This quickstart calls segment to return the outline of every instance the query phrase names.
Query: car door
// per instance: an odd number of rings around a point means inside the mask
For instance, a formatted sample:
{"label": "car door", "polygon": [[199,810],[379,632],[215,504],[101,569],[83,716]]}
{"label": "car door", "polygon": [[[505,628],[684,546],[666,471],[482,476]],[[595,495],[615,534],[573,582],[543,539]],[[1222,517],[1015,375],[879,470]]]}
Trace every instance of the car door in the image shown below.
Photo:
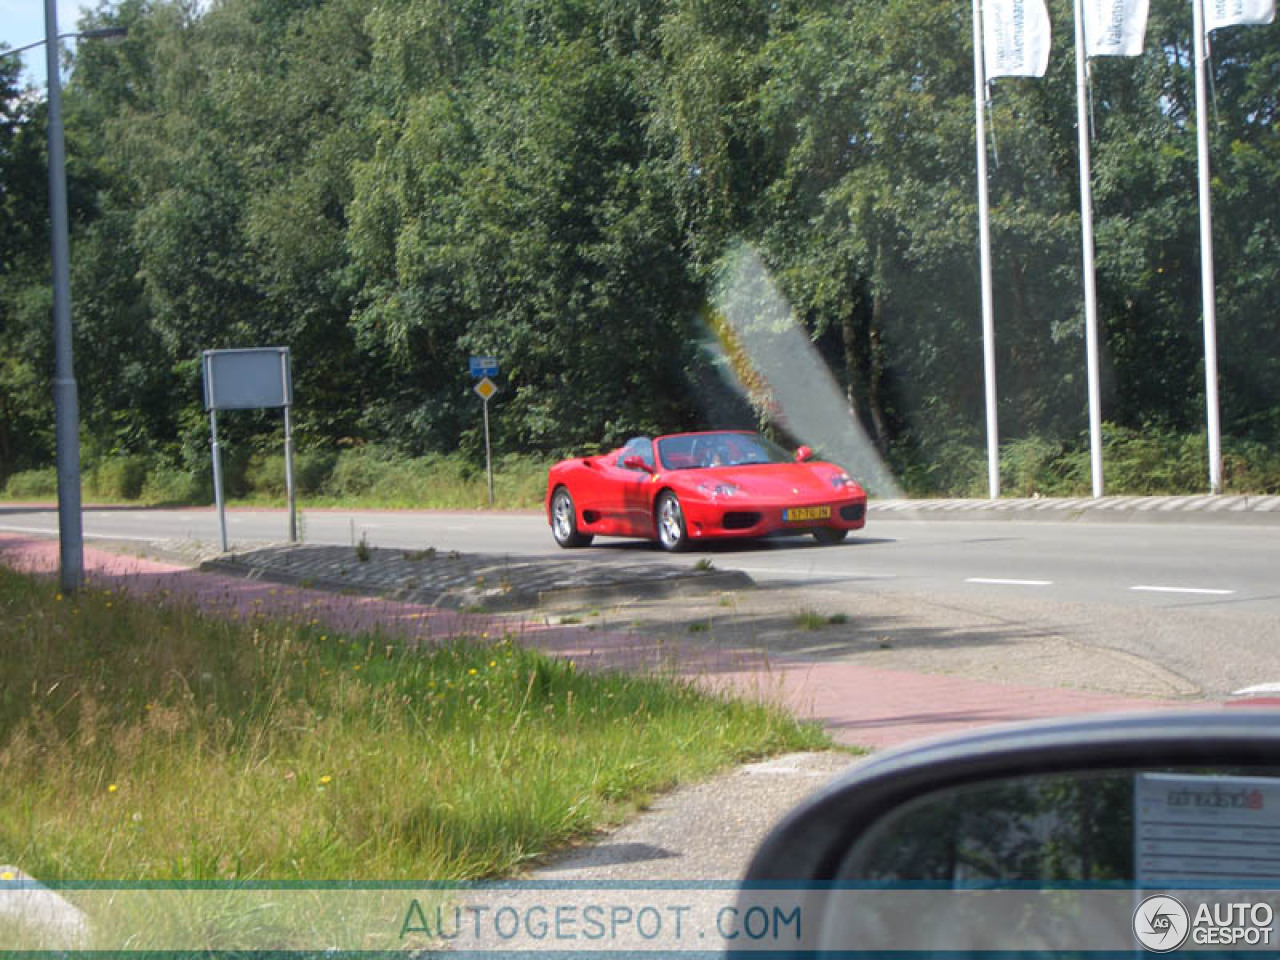
{"label": "car door", "polygon": [[[648,537],[652,534],[653,528],[651,513],[651,489],[653,480],[654,456],[652,441],[646,438],[635,438],[626,445],[607,467],[610,474],[610,516],[616,519],[618,532],[627,535]],[[645,467],[627,467],[625,461],[637,456]]]}
{"label": "car door", "polygon": [[640,457],[647,469],[628,468],[629,480],[622,487],[623,504],[631,534],[648,538],[654,534],[653,507],[653,484],[656,473],[656,462],[653,441],[645,439],[642,443],[636,442],[634,450],[627,454]]}

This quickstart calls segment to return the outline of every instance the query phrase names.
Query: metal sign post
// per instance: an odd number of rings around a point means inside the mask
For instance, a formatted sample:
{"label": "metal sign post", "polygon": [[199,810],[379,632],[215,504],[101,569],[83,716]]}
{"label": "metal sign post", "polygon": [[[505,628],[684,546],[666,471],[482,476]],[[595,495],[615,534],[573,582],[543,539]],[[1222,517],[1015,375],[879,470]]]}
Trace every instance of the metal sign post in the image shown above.
{"label": "metal sign post", "polygon": [[220,448],[217,435],[217,408],[210,408],[211,432],[211,449],[214,484],[215,502],[219,521],[221,552],[228,552],[228,542],[223,493],[223,486]]}
{"label": "metal sign post", "polygon": [[490,378],[498,376],[499,364],[496,357],[488,356],[471,356],[469,360],[468,369],[469,375],[479,381],[473,389],[483,400],[483,409],[488,495],[489,507],[494,507],[494,495],[488,408],[488,402],[499,390]]}
{"label": "metal sign post", "polygon": [[210,414],[212,463],[222,551],[227,553],[228,545],[220,449],[217,433],[217,410],[283,407],[285,435],[285,474],[288,502],[290,542],[297,542],[296,502],[293,471],[293,447],[290,410],[292,403],[292,387],[289,347],[262,348],[203,351],[205,405]]}
{"label": "metal sign post", "polygon": [[494,383],[486,375],[473,389],[480,396],[483,402],[483,414],[486,460],[486,467],[489,507],[494,507],[494,494],[488,408],[488,402],[498,389]]}

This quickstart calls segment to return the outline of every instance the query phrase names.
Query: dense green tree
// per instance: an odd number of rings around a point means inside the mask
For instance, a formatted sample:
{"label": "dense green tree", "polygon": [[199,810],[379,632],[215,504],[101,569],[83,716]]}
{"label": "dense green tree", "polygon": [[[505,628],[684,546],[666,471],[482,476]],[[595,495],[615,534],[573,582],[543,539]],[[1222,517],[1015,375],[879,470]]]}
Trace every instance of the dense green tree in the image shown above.
{"label": "dense green tree", "polygon": [[[355,0],[106,0],[83,24],[129,26],[124,42],[79,45],[66,89],[77,366],[89,458],[123,451],[162,454],[203,468],[207,452],[197,359],[204,348],[283,344],[294,350],[298,432],[305,444],[375,443],[415,452],[479,449],[479,406],[465,368],[468,354],[495,354],[503,365],[494,423],[499,450],[557,451],[704,423],[738,422],[744,407],[716,370],[734,369],[765,397],[749,356],[716,309],[717,283],[742,250],[750,250],[792,319],[830,366],[849,409],[900,471],[926,471],[981,444],[983,415],[969,0],[788,0],[764,6],[736,0]],[[1103,333],[1104,417],[1128,429],[1198,430],[1204,413],[1195,165],[1195,125],[1211,123],[1224,421],[1227,432],[1273,443],[1280,434],[1280,322],[1269,308],[1280,280],[1277,109],[1280,27],[1232,28],[1213,36],[1214,115],[1198,119],[1191,108],[1190,17],[1183,0],[1153,0],[1146,55],[1091,64],[1098,293]],[[990,87],[990,174],[1001,429],[1005,438],[1037,436],[1059,450],[1078,444],[1086,419],[1071,3],[1050,0],[1055,43],[1045,79],[1000,79]],[[49,461],[48,248],[41,97],[17,88],[12,62],[0,59],[0,475]],[[227,442],[243,450],[275,430],[273,415],[229,417]]]}
{"label": "dense green tree", "polygon": [[[48,200],[44,105],[17,80],[21,64],[17,58],[0,57],[0,483],[12,472],[41,465],[52,453],[52,400],[49,386],[52,367],[52,343],[43,320],[52,306],[45,271],[49,240],[47,221]],[[34,285],[44,281],[44,289]]]}

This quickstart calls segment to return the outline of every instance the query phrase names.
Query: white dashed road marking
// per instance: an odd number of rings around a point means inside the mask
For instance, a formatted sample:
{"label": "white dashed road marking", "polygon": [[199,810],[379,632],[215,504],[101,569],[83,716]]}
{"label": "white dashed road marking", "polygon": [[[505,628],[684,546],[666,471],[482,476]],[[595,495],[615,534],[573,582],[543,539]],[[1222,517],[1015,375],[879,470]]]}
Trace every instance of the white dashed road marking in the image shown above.
{"label": "white dashed road marking", "polygon": [[1204,595],[1232,595],[1236,591],[1228,589],[1223,589],[1146,585],[1138,585],[1130,587],[1130,591],[1143,592],[1168,593]]}
{"label": "white dashed road marking", "polygon": [[1231,696],[1248,696],[1266,694],[1280,694],[1280,682],[1269,682],[1254,685],[1238,690],[1232,692]]}
{"label": "white dashed road marking", "polygon": [[967,578],[965,582],[977,584],[1013,586],[1048,586],[1053,584],[1053,581],[1047,580],[1008,579],[996,578]]}

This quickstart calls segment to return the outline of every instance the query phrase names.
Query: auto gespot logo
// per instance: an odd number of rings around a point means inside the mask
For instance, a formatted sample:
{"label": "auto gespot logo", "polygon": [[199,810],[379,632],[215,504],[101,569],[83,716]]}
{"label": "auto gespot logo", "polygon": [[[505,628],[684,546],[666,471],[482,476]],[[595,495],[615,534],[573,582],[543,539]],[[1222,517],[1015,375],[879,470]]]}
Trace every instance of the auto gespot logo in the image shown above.
{"label": "auto gespot logo", "polygon": [[1189,940],[1195,945],[1233,947],[1271,945],[1274,909],[1268,903],[1201,903],[1193,915],[1177,898],[1162,894],[1148,897],[1140,903],[1133,916],[1133,932],[1140,944],[1150,952],[1166,953],[1177,949]]}
{"label": "auto gespot logo", "polygon": [[1149,896],[1139,904],[1133,918],[1133,931],[1140,944],[1149,951],[1163,953],[1177,949],[1185,942],[1190,928],[1190,915],[1182,903],[1175,898],[1165,895]]}

